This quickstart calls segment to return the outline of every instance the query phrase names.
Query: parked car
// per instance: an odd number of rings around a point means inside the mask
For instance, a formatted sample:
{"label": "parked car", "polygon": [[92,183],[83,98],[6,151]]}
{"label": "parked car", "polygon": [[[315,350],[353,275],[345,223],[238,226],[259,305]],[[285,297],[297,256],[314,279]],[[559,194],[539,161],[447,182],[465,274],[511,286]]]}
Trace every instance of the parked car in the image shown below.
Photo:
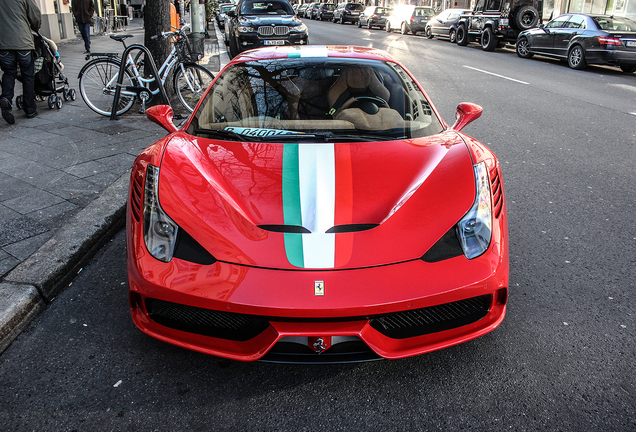
{"label": "parked car", "polygon": [[219,13],[217,17],[217,25],[218,23],[220,29],[222,30],[225,28],[225,24],[227,20],[227,12],[231,9],[235,7],[235,5],[231,3],[227,3],[229,4],[222,4],[219,9]]}
{"label": "parked car", "polygon": [[286,0],[241,0],[235,10],[231,10],[227,13],[230,20],[228,32],[229,57],[234,57],[242,51],[263,46],[284,45],[308,45],[308,30],[305,24],[295,15],[291,6]]}
{"label": "parked car", "polygon": [[457,26],[456,41],[459,46],[465,46],[472,42],[479,42],[484,51],[492,51],[506,43],[515,44],[519,33],[537,26],[542,22],[543,0],[511,0],[507,1],[497,0],[478,0],[472,11],[461,15]]}
{"label": "parked car", "polygon": [[374,6],[369,6],[360,14],[357,23],[359,28],[363,26],[368,29],[372,29],[374,27],[378,27],[384,29],[386,22],[386,17],[391,14],[392,9],[384,7]]}
{"label": "parked car", "polygon": [[340,24],[344,24],[347,22],[356,23],[360,14],[364,10],[364,6],[359,3],[340,3],[334,11],[333,18],[332,17],[333,22],[340,22]]}
{"label": "parked car", "polygon": [[521,32],[517,40],[516,49],[518,55],[523,58],[529,58],[536,54],[544,55],[557,58],[567,59],[569,67],[576,69],[583,69],[589,64],[602,64],[620,67],[623,72],[632,73],[636,70],[636,22],[627,18],[615,16],[579,14],[564,14],[537,28]]}
{"label": "parked car", "polygon": [[398,28],[402,34],[406,34],[411,33],[415,35],[419,32],[424,32],[427,23],[435,14],[434,9],[430,7],[419,7],[411,5],[401,5],[396,7],[386,19],[385,29],[388,33]]}
{"label": "parked car", "polygon": [[307,8],[310,5],[308,4],[301,4],[296,11],[297,16],[300,17],[304,17],[304,13]]}
{"label": "parked car", "polygon": [[337,6],[336,4],[332,3],[321,3],[316,11],[315,19],[320,21],[327,20],[333,20],[333,13]]}
{"label": "parked car", "polygon": [[317,4],[315,3],[309,3],[303,14],[303,18],[306,18],[311,19],[311,13],[313,9],[313,7]]}
{"label": "parked car", "polygon": [[[132,167],[126,221],[128,287],[132,320],[141,331],[162,341],[215,356],[245,361],[328,363],[403,358],[459,344],[491,332],[505,319],[509,278],[508,230],[502,169],[496,155],[482,143],[462,133],[462,128],[481,115],[482,108],[472,103],[459,103],[452,127],[445,123],[414,76],[387,53],[376,48],[350,47],[319,47],[303,47],[267,47],[237,56],[216,79],[196,109],[179,129],[174,125],[172,109],[167,104],[149,108],[146,115],[170,133],[139,154]],[[460,99],[462,95],[445,93],[443,97]]]}
{"label": "parked car", "polygon": [[456,36],[457,26],[461,15],[471,11],[466,9],[446,9],[439,14],[431,18],[426,25],[425,32],[426,36],[430,39],[434,37],[448,38],[452,44],[456,42]]}

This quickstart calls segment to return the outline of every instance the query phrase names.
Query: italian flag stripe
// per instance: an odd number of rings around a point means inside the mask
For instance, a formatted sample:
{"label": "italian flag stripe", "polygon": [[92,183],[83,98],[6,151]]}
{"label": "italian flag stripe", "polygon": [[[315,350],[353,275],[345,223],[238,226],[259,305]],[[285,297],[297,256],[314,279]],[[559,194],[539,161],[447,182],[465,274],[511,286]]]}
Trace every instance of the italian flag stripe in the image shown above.
{"label": "italian flag stripe", "polygon": [[335,264],[335,234],[327,234],[327,230],[335,225],[335,203],[336,169],[334,146],[331,142],[324,144],[285,144],[283,155],[283,208],[285,225],[303,226],[312,234],[285,234],[285,249],[289,262],[296,267],[307,268],[333,268]]}

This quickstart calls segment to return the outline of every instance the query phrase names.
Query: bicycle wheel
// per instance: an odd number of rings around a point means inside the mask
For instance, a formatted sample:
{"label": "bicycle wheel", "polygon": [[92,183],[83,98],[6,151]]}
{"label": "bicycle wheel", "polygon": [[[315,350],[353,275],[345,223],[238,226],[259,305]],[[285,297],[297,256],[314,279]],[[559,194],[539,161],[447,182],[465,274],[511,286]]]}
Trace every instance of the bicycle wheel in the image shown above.
{"label": "bicycle wheel", "polygon": [[213,74],[203,66],[194,63],[190,64],[178,64],[174,74],[173,88],[181,104],[190,112],[192,112],[214,78]]}
{"label": "bicycle wheel", "polygon": [[[79,81],[79,85],[80,93],[84,101],[92,110],[101,115],[106,116],[111,115],[120,66],[120,62],[110,59],[99,59],[86,68]],[[117,115],[122,115],[132,107],[135,96],[121,92],[117,109]],[[133,78],[129,71],[125,70],[124,73],[123,86],[133,86]]]}

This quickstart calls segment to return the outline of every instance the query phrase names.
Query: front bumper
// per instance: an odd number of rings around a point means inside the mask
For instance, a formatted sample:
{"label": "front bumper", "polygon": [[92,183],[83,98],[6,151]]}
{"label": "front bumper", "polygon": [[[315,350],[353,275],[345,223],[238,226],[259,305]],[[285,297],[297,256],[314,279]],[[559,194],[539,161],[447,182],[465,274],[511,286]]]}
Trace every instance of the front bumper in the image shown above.
{"label": "front bumper", "polygon": [[237,40],[239,49],[243,51],[254,48],[266,46],[285,45],[308,45],[308,33],[290,33],[284,36],[272,36],[264,37],[255,32],[251,33],[239,34]]}
{"label": "front bumper", "polygon": [[[493,241],[489,250],[479,258],[468,260],[461,256],[434,263],[417,260],[374,268],[335,271],[285,271],[250,267],[220,262],[209,265],[200,265],[177,259],[165,264],[152,258],[145,249],[140,224],[127,214],[127,257],[132,319],[137,327],[150,336],[178,346],[213,355],[243,361],[262,360],[292,362],[358,361],[382,358],[401,358],[433,351],[474,339],[495,329],[505,317],[508,289],[508,255],[504,216],[493,225]],[[322,357],[311,348],[319,338],[327,348]],[[316,295],[317,282],[322,282],[324,295]]]}

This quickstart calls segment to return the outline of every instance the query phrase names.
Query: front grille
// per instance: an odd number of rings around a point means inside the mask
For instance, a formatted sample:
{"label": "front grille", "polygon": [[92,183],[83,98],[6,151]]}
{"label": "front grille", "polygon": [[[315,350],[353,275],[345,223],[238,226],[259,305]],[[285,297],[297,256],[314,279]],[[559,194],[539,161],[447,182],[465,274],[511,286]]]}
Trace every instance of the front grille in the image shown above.
{"label": "front grille", "polygon": [[260,361],[275,363],[308,364],[325,364],[348,363],[363,362],[382,359],[361,340],[336,344],[324,352],[319,354],[309,348],[300,344],[281,341],[277,342]]}
{"label": "front grille", "polygon": [[161,325],[178,330],[217,338],[243,342],[253,338],[268,328],[269,322],[262,317],[205,309],[154,299],[146,299],[146,308],[151,319]]}
{"label": "front grille", "polygon": [[258,28],[258,34],[262,36],[273,36],[271,35],[279,36],[283,36],[288,34],[289,32],[289,27],[287,26],[274,26],[276,27],[268,26],[262,26]]}
{"label": "front grille", "polygon": [[489,310],[492,300],[491,294],[430,307],[393,313],[371,319],[369,324],[377,331],[390,338],[397,339],[402,339],[434,333],[455,328],[476,322],[485,317]]}

